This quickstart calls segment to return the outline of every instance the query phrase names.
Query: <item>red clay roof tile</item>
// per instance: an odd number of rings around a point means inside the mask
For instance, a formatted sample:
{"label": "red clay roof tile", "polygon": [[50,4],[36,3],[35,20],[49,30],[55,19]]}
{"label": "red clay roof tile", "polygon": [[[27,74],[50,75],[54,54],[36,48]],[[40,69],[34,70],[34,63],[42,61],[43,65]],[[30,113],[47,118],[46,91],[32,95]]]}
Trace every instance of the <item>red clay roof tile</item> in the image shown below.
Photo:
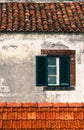
{"label": "red clay roof tile", "polygon": [[18,31],[31,32],[29,31],[34,32],[34,31],[37,32],[84,32],[84,2],[72,2],[66,3],[62,2],[50,3],[30,3],[26,2],[20,3],[16,2],[12,2],[10,3],[0,3],[0,31],[13,31],[20,32]]}
{"label": "red clay roof tile", "polygon": [[8,103],[4,102],[1,102],[0,105],[0,130],[61,130],[84,130],[84,103],[61,103],[63,102],[55,103],[51,103],[47,102],[37,103],[30,102],[22,103],[12,102]]}

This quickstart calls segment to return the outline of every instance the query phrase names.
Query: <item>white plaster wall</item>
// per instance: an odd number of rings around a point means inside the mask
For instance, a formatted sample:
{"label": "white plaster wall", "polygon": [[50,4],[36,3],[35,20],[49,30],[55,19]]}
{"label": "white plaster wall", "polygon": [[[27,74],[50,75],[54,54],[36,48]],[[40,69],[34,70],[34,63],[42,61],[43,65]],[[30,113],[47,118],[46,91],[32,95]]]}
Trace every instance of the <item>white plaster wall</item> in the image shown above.
{"label": "white plaster wall", "polygon": [[[12,101],[27,102],[25,101],[38,102],[46,101],[51,102],[83,102],[84,100],[84,34],[41,34],[33,33],[29,34],[25,33],[17,33],[19,34],[11,33],[6,34],[2,33],[0,35],[0,101],[5,101],[10,102]],[[71,49],[76,50],[76,86],[75,90],[68,91],[70,90],[64,91],[65,90],[59,91],[43,91],[43,87],[36,87],[35,82],[35,57],[36,55],[40,55],[40,50],[43,49]]]}

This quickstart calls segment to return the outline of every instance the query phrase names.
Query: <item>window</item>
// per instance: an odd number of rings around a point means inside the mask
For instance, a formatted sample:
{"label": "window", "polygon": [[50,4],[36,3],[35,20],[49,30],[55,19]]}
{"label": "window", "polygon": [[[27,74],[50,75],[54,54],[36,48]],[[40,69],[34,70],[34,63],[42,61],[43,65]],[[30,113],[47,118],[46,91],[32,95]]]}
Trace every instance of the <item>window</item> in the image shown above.
{"label": "window", "polygon": [[44,89],[47,88],[51,90],[53,90],[50,88],[54,88],[59,90],[61,89],[66,90],[64,89],[69,90],[67,89],[72,90],[74,90],[76,81],[75,79],[76,75],[75,68],[76,68],[75,61],[75,50],[41,50],[41,54],[40,56],[36,56],[36,86],[45,86]]}
{"label": "window", "polygon": [[58,86],[70,86],[70,56],[68,55],[65,55],[61,56],[36,56],[36,85],[39,86],[55,86],[53,87]]}
{"label": "window", "polygon": [[52,86],[50,85],[54,86],[59,85],[59,58],[55,57],[48,57],[48,86]]}

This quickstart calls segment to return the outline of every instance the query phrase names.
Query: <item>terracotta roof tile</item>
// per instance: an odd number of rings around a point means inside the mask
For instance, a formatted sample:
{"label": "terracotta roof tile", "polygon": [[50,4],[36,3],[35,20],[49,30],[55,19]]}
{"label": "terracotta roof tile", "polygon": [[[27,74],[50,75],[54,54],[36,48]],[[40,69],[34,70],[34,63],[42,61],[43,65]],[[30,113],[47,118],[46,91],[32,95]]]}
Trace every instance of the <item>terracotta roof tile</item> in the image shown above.
{"label": "terracotta roof tile", "polygon": [[37,32],[84,32],[84,2],[72,2],[66,3],[62,2],[50,3],[34,3],[22,2],[24,3],[10,2],[12,3],[8,2],[10,3],[0,3],[0,31],[13,31],[20,32],[18,31],[31,32],[29,31],[34,32],[34,31]]}
{"label": "terracotta roof tile", "polygon": [[39,103],[28,102],[22,103],[12,102],[8,103],[4,102],[1,102],[0,105],[0,130],[61,130],[84,130],[84,103],[64,103],[60,102],[56,103],[43,102]]}

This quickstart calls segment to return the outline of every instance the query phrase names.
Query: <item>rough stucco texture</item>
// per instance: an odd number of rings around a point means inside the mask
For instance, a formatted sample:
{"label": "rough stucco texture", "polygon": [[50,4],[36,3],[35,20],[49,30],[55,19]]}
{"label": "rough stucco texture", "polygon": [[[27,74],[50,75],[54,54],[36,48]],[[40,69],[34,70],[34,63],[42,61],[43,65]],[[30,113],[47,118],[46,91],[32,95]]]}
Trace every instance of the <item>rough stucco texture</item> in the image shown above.
{"label": "rough stucco texture", "polygon": [[23,103],[25,104],[17,103],[0,103],[0,130],[35,130],[67,130],[83,130],[84,128],[84,104],[82,103],[69,103],[71,104],[63,103],[54,103],[56,104],[48,103],[38,103],[40,104],[34,103]]}
{"label": "rough stucco texture", "polygon": [[[2,33],[0,35],[0,102],[2,101],[13,102],[11,101],[25,102],[29,101],[30,102],[40,102],[44,101],[51,102],[80,102],[84,101],[84,72],[83,74],[84,66],[84,49],[83,51],[84,45],[84,35],[82,34],[79,35],[79,34],[53,34],[32,34],[34,33],[29,34],[19,33],[21,34],[10,33],[6,34]],[[35,78],[36,80],[35,67],[36,67],[35,58],[36,55],[40,55],[41,51],[41,49],[71,49],[76,50],[76,85],[75,90],[67,91],[43,91],[43,87],[36,87],[36,83]]]}

